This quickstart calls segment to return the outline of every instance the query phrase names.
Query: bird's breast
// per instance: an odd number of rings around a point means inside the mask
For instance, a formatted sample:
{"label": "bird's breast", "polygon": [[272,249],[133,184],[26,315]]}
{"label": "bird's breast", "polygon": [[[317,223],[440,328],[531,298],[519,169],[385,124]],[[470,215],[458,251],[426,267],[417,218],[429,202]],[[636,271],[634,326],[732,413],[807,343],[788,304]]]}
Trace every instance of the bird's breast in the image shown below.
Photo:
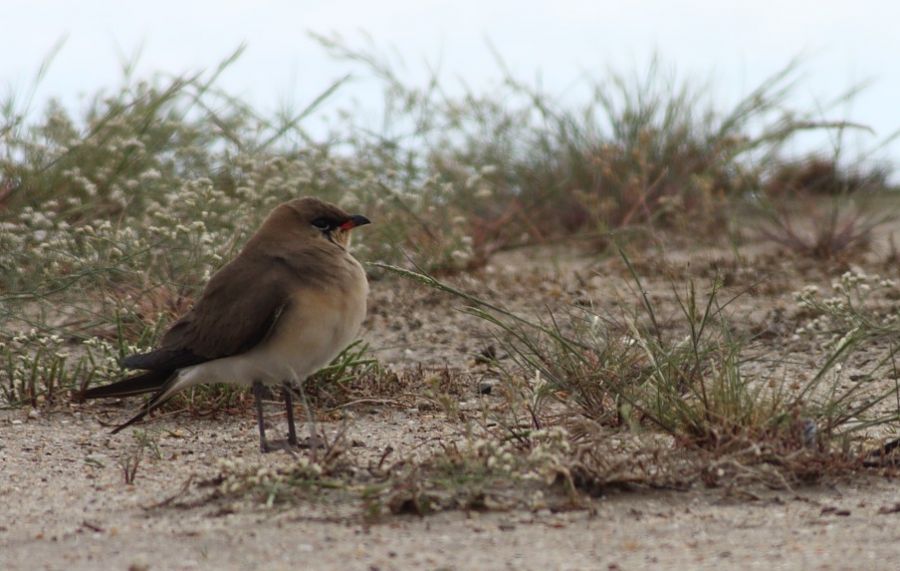
{"label": "bird's breast", "polygon": [[202,382],[217,382],[249,384],[255,381],[277,384],[287,381],[300,381],[328,364],[356,338],[366,314],[368,286],[364,271],[354,259],[347,255],[341,262],[339,279],[320,285],[299,287],[290,294],[288,302],[268,338],[247,352],[185,368],[178,389]]}
{"label": "bird's breast", "polygon": [[345,278],[338,283],[315,289],[304,288],[294,292],[286,309],[265,346],[266,354],[286,367],[300,380],[325,366],[356,338],[366,314],[368,287],[364,272],[355,262],[354,267],[349,268]]}

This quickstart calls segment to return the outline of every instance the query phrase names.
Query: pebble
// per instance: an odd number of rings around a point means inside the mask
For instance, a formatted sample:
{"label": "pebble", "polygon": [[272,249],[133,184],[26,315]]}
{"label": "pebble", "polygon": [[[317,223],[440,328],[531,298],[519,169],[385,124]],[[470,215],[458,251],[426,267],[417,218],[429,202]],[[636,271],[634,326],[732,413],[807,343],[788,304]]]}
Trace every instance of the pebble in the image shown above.
{"label": "pebble", "polygon": [[498,381],[494,379],[482,381],[479,385],[479,394],[484,395],[488,395],[492,394],[493,389],[498,383]]}
{"label": "pebble", "polygon": [[103,466],[109,458],[107,455],[97,453],[93,453],[85,456],[85,462],[96,464]]}

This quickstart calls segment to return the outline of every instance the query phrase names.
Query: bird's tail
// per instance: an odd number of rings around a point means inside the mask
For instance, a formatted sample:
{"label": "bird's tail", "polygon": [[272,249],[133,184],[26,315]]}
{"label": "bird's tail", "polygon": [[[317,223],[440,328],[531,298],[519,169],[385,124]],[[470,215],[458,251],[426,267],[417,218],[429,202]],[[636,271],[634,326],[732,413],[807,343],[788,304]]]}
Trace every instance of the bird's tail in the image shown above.
{"label": "bird's tail", "polygon": [[179,375],[174,371],[149,371],[138,375],[127,378],[112,384],[87,390],[82,395],[85,399],[129,396],[152,392],[156,393],[141,409],[139,413],[124,423],[114,428],[111,433],[114,434],[139,421],[151,411],[166,401],[177,391],[171,390]]}
{"label": "bird's tail", "polygon": [[81,396],[85,399],[119,397],[131,396],[150,392],[159,391],[167,382],[172,375],[173,371],[148,371],[141,374],[130,377],[108,385],[92,388],[83,392]]}
{"label": "bird's tail", "polygon": [[166,390],[161,390],[143,406],[139,412],[133,417],[127,421],[115,427],[111,432],[111,434],[115,434],[127,427],[141,420],[151,411],[163,403],[168,397],[164,398]]}

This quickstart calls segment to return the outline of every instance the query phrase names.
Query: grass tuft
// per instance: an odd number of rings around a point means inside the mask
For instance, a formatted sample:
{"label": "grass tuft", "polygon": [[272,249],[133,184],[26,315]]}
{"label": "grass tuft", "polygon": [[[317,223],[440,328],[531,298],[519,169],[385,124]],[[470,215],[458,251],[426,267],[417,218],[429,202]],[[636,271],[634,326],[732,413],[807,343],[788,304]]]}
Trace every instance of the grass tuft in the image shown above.
{"label": "grass tuft", "polygon": [[[727,309],[737,297],[723,298],[721,282],[714,278],[703,295],[692,281],[682,290],[674,283],[670,286],[680,314],[665,321],[623,250],[622,257],[631,272],[635,300],[616,318],[601,316],[577,307],[567,316],[551,315],[542,320],[522,317],[488,300],[479,299],[425,274],[386,266],[391,271],[462,298],[470,312],[498,329],[505,349],[514,358],[517,368],[504,370],[501,378],[507,394],[519,395],[508,417],[495,421],[507,425],[509,434],[567,424],[565,419],[578,418],[593,429],[580,428],[584,446],[605,450],[606,432],[639,435],[652,450],[659,446],[659,437],[681,449],[694,452],[690,466],[727,463],[742,467],[738,475],[770,472],[788,484],[860,466],[868,438],[860,435],[888,427],[900,419],[900,395],[895,385],[851,383],[840,373],[845,362],[877,334],[884,337],[885,329],[851,311],[853,318],[839,323],[839,336],[819,358],[818,368],[813,373],[800,373],[803,382],[792,379],[788,363],[771,362],[771,355],[756,355],[752,334],[742,334]],[[890,372],[895,358],[893,350],[874,361],[865,374],[871,378]],[[590,465],[581,463],[582,479],[589,480]]]}

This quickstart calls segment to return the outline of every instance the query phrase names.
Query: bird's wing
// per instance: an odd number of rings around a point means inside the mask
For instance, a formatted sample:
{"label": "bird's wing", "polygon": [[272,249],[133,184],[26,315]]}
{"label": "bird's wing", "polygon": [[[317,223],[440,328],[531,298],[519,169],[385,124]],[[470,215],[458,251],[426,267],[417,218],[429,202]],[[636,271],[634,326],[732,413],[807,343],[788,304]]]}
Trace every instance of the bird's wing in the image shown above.
{"label": "bird's wing", "polygon": [[232,262],[215,274],[194,307],[171,327],[163,337],[160,348],[149,353],[128,357],[123,362],[124,367],[153,370],[172,370],[245,352],[267,337],[290,300],[285,273],[281,265],[268,263],[263,257],[256,262],[245,259],[238,264]]}

